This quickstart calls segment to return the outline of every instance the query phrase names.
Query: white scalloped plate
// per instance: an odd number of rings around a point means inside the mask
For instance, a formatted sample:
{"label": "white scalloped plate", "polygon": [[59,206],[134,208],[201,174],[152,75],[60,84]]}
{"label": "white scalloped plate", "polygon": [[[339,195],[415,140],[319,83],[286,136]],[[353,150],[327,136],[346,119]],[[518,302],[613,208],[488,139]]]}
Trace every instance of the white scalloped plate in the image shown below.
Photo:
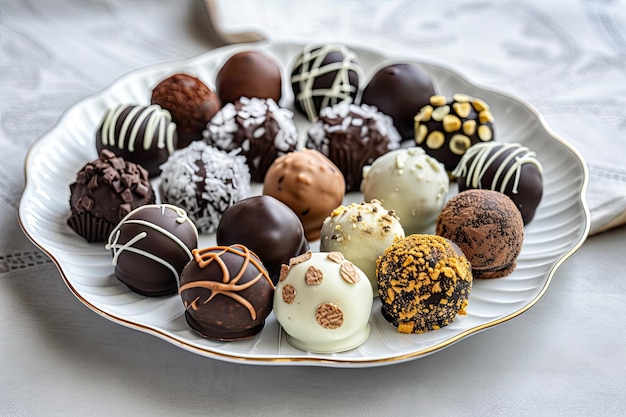
{"label": "white scalloped plate", "polygon": [[[89,244],[67,227],[65,222],[69,212],[69,185],[84,164],[97,158],[93,135],[105,111],[119,103],[149,103],[151,89],[162,79],[176,72],[192,73],[213,87],[216,70],[235,51],[243,49],[259,49],[275,57],[286,70],[304,45],[263,43],[220,48],[190,59],[172,62],[135,71],[119,79],[106,89],[76,104],[68,110],[51,130],[32,146],[26,160],[26,186],[19,206],[19,221],[26,235],[54,261],[68,287],[77,298],[95,312],[119,324],[149,333],[192,352],[224,361],[269,365],[306,365],[336,367],[362,367],[379,366],[419,358],[437,351],[480,331],[502,323],[528,310],[542,297],[559,266],[580,247],[588,233],[590,222],[584,196],[588,180],[587,170],[579,153],[549,129],[541,116],[529,105],[506,94],[474,85],[452,71],[426,62],[417,62],[432,75],[440,91],[448,95],[459,91],[482,98],[490,104],[496,120],[499,141],[523,143],[537,152],[545,170],[544,197],[533,220],[526,228],[526,236],[516,270],[509,276],[498,280],[475,281],[466,316],[461,316],[452,324],[439,330],[417,335],[398,334],[381,316],[379,300],[375,301],[371,316],[372,330],[369,339],[361,346],[351,351],[335,354],[314,354],[301,351],[289,345],[272,313],[262,332],[252,339],[234,342],[220,342],[203,339],[190,330],[185,321],[180,297],[145,298],[130,291],[114,278],[110,254],[102,244]],[[367,75],[384,63],[408,59],[390,58],[381,53],[355,48]],[[282,104],[289,107],[294,99],[284,79]],[[199,246],[204,247],[214,244],[214,235],[203,235]],[[346,201],[360,200],[360,194],[351,194]],[[306,124],[303,118],[297,117],[301,126]]]}

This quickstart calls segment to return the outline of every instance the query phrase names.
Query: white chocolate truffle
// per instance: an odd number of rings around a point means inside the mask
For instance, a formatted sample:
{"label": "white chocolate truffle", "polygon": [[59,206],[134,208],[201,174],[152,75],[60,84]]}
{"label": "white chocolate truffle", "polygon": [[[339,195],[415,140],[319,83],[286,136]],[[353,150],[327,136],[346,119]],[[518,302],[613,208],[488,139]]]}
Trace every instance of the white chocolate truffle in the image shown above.
{"label": "white chocolate truffle", "polygon": [[360,188],[366,201],[374,199],[379,200],[385,208],[395,211],[407,235],[418,233],[428,233],[434,231],[434,223],[445,202],[446,195],[449,189],[449,177],[444,166],[435,159],[427,155],[423,149],[418,147],[412,147],[392,151],[376,159],[373,164],[364,168],[364,178]]}
{"label": "white chocolate truffle", "polygon": [[376,274],[376,262],[386,248],[405,236],[404,230],[397,216],[394,211],[385,209],[377,199],[370,202],[354,203],[347,206],[339,206],[325,219],[321,231],[320,251],[325,252],[338,251],[365,273],[373,287],[374,294],[377,295],[378,284]]}
{"label": "white chocolate truffle", "polygon": [[289,343],[299,349],[311,352],[322,353],[341,352],[356,348],[368,339],[370,331],[369,322],[373,300],[373,291],[368,279],[363,272],[339,252],[322,252],[314,253],[310,251],[290,260],[289,266],[284,265],[274,294],[274,314],[286,333]]}

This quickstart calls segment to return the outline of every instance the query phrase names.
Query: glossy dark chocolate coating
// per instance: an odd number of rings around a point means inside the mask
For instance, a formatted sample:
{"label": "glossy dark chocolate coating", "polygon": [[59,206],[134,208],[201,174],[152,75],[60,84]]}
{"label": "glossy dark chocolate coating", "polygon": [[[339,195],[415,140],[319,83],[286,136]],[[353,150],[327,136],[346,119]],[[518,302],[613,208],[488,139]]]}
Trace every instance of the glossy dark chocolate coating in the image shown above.
{"label": "glossy dark chocolate coating", "polygon": [[225,211],[218,226],[216,234],[217,245],[225,246],[235,244],[243,244],[257,254],[267,269],[272,281],[277,284],[282,264],[288,264],[290,259],[308,251],[309,245],[305,237],[303,227],[297,215],[286,205],[274,197],[266,195],[261,195],[248,198],[236,203]]}
{"label": "glossy dark chocolate coating", "polygon": [[254,51],[242,51],[231,56],[223,65],[218,72],[216,78],[216,91],[223,104],[232,103],[242,97],[271,98],[278,103],[282,95],[282,80],[281,71],[276,61],[262,53]]}
{"label": "glossy dark chocolate coating", "polygon": [[368,83],[363,92],[361,103],[372,105],[378,108],[382,112],[392,117],[395,126],[403,139],[412,139],[414,135],[414,117],[424,105],[428,104],[430,96],[436,93],[431,77],[418,64],[408,63],[390,64],[377,71]]}

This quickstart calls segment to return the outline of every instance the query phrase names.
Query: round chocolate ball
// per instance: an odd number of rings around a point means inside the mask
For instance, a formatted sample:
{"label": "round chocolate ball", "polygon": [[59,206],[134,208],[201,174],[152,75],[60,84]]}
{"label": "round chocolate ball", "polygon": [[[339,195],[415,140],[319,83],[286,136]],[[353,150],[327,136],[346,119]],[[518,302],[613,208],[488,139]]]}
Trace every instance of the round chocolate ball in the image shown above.
{"label": "round chocolate ball", "polygon": [[227,341],[249,338],[259,333],[264,326],[265,320],[272,310],[274,286],[259,258],[244,245],[232,245],[193,250],[194,259],[187,264],[181,276],[179,293],[185,308],[185,318],[190,327],[203,337]]}
{"label": "round chocolate ball", "polygon": [[198,78],[184,73],[177,73],[159,82],[152,92],[151,103],[159,105],[170,112],[173,122],[177,125],[178,149],[185,147],[192,141],[201,139],[203,131],[206,125],[221,107],[221,102],[217,94]]}
{"label": "round chocolate ball", "polygon": [[418,65],[414,63],[398,63],[386,66],[378,70],[364,88],[361,102],[377,107],[381,112],[390,116],[393,120],[395,126],[403,139],[414,139],[414,117],[424,105],[428,104],[428,100],[435,92],[435,88],[429,74]]}
{"label": "round chocolate ball", "polygon": [[217,228],[216,239],[218,245],[225,246],[239,243],[247,247],[257,254],[267,269],[271,279],[276,284],[278,280],[282,264],[287,264],[291,258],[299,255],[309,250],[309,245],[305,237],[303,227],[297,215],[285,204],[273,197],[265,195],[250,197],[236,203],[225,211]]}
{"label": "round chocolate ball", "polygon": [[234,102],[242,97],[253,97],[266,99],[271,98],[278,103],[282,95],[282,84],[281,69],[275,60],[260,52],[254,51],[243,51],[235,54],[228,59],[219,70],[216,77],[216,91],[223,104]]}

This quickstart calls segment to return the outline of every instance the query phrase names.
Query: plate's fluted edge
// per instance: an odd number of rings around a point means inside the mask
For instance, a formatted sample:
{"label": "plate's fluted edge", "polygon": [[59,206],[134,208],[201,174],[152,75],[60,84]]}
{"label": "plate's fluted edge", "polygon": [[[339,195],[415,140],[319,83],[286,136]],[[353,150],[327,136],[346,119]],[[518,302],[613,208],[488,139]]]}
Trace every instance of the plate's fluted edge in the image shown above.
{"label": "plate's fluted edge", "polygon": [[[586,196],[589,180],[589,172],[583,156],[576,148],[553,131],[543,116],[528,102],[492,87],[487,87],[470,81],[461,74],[440,63],[418,60],[414,57],[398,56],[389,56],[379,51],[360,46],[356,48],[380,55],[390,60],[407,60],[432,66],[458,77],[474,87],[504,96],[525,106],[536,118],[546,132],[574,155],[580,165],[582,172],[582,181],[578,195],[584,218],[584,224],[578,239],[571,248],[558,259],[551,268],[543,286],[535,297],[521,308],[506,316],[468,329],[433,346],[407,354],[375,359],[358,359],[324,358],[312,356],[300,357],[248,357],[223,353],[206,348],[202,348],[170,335],[154,327],[136,323],[106,312],[91,303],[76,290],[66,275],[57,259],[31,234],[23,218],[23,204],[29,184],[28,168],[32,158],[41,143],[41,139],[50,134],[57,129],[75,108],[112,88],[116,82],[143,69],[141,68],[129,72],[119,77],[105,88],[79,101],[65,110],[53,127],[38,139],[29,149],[25,157],[24,170],[25,182],[24,191],[20,199],[18,210],[18,224],[29,240],[50,258],[58,270],[66,285],[81,302],[96,313],[116,323],[151,334],[189,351],[208,357],[234,363],[288,365],[340,367],[370,367],[402,362],[426,356],[451,345],[466,337],[503,323],[524,313],[536,304],[546,292],[557,270],[567,260],[581,247],[588,235],[591,227],[590,214]],[[301,44],[291,42],[279,43],[260,42],[252,44],[243,44],[215,49],[192,57],[165,62],[148,67],[154,69],[170,65],[174,62],[184,64],[193,61],[206,54],[221,50],[224,54],[231,50],[245,48],[263,49],[269,46],[297,46]]]}

